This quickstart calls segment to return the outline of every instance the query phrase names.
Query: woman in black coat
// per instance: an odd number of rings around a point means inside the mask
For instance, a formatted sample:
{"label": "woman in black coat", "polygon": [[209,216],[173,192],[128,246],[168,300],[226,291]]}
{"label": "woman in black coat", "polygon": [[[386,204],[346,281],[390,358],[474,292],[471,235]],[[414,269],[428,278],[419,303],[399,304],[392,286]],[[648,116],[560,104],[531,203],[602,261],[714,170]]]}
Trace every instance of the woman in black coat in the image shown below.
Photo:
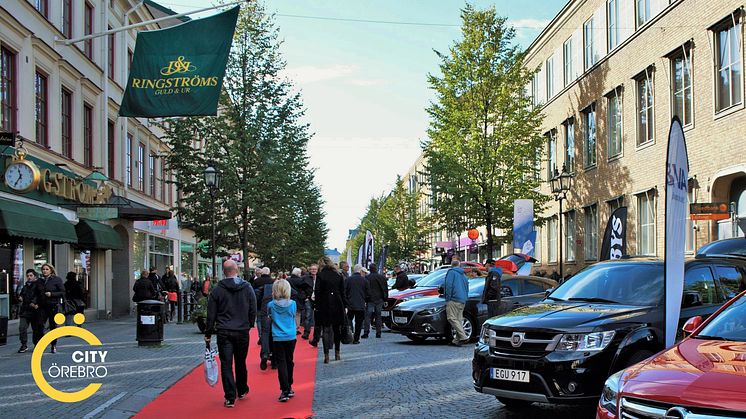
{"label": "woman in black coat", "polygon": [[[56,273],[55,267],[47,262],[41,266],[42,277],[40,286],[42,290],[42,300],[40,305],[43,311],[44,315],[42,322],[47,319],[49,326],[49,331],[53,330],[58,326],[53,319],[58,312],[59,307],[64,307],[65,288],[62,279]],[[51,342],[51,353],[56,353],[56,347],[57,341],[56,339]]]}
{"label": "woman in black coat", "polygon": [[84,292],[75,272],[68,272],[66,276],[66,280],[64,284],[65,292],[65,298],[69,301],[74,302],[76,309],[76,313],[83,313],[85,308],[84,299]]}
{"label": "woman in black coat", "polygon": [[343,277],[329,257],[324,256],[318,262],[319,270],[314,290],[316,314],[315,327],[322,328],[322,335],[324,355],[324,363],[329,363],[329,351],[333,343],[335,350],[335,360],[341,360],[340,354],[342,334],[342,327],[346,325],[346,315],[345,311],[347,304]]}

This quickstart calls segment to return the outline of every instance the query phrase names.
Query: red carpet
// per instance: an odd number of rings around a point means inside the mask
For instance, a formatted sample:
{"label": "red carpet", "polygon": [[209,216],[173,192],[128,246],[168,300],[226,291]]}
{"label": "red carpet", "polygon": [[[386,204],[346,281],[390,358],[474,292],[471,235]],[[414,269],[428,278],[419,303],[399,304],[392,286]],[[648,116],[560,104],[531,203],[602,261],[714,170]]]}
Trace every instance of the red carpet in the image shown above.
{"label": "red carpet", "polygon": [[[237,400],[233,409],[223,407],[223,392],[220,378],[215,387],[210,387],[206,382],[204,376],[204,366],[200,365],[146,406],[135,417],[140,418],[154,418],[161,419],[165,416],[191,418],[206,418],[210,417],[233,418],[257,417],[264,418],[307,418],[313,415],[312,409],[317,350],[298,336],[294,357],[295,364],[293,389],[296,393],[295,397],[284,403],[277,401],[280,393],[277,371],[269,368],[263,372],[259,367],[259,357],[260,347],[257,343],[257,333],[255,327],[250,334],[250,347],[247,359],[250,393],[244,400]],[[201,358],[203,354],[197,353],[194,358]],[[213,336],[212,345],[216,345],[216,338]]]}

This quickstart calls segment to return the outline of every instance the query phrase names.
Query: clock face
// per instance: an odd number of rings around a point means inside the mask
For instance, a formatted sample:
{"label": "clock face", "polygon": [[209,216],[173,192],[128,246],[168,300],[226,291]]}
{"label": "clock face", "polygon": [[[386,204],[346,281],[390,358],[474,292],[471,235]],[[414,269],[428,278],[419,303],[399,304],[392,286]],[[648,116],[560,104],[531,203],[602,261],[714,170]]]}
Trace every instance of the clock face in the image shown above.
{"label": "clock face", "polygon": [[15,163],[8,166],[5,172],[5,181],[7,186],[16,191],[26,191],[32,188],[35,181],[35,175],[32,167],[26,164]]}

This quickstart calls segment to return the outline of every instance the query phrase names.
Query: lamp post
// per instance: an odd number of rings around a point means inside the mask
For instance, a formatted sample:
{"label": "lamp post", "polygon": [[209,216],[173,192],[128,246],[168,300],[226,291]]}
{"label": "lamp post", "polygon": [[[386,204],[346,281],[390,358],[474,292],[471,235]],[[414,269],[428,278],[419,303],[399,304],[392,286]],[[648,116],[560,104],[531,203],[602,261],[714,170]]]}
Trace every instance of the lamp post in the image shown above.
{"label": "lamp post", "polygon": [[554,175],[550,180],[552,192],[555,196],[555,200],[559,202],[558,222],[559,226],[558,232],[559,250],[559,257],[558,261],[559,265],[559,271],[560,281],[563,277],[563,248],[562,225],[562,204],[563,200],[566,200],[567,193],[570,189],[573,176],[567,171],[566,165],[563,164],[561,174],[555,167]]}
{"label": "lamp post", "polygon": [[215,205],[215,197],[220,185],[220,180],[221,176],[219,171],[215,167],[214,162],[210,161],[204,171],[204,180],[209,192],[211,198],[212,228],[212,238],[211,242],[212,258],[212,270],[213,278],[216,278],[217,274],[216,267],[216,236],[215,213],[216,212]]}

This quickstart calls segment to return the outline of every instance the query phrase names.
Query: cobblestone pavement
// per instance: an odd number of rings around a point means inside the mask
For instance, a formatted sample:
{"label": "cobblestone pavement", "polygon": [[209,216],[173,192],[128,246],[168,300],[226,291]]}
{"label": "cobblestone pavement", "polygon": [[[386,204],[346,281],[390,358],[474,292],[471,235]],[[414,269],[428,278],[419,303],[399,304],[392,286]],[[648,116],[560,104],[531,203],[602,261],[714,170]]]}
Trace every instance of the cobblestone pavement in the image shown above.
{"label": "cobblestone pavement", "polygon": [[[100,339],[108,353],[105,364],[108,370],[108,376],[100,381],[104,384],[91,398],[78,403],[61,403],[49,398],[40,391],[34,382],[30,371],[31,350],[23,354],[16,354],[19,346],[17,336],[9,337],[8,345],[0,347],[0,396],[1,416],[7,418],[25,418],[38,417],[61,418],[128,418],[202,362],[204,343],[195,325],[190,323],[179,325],[172,323],[165,325],[164,344],[159,347],[138,347],[135,338],[135,322],[134,317],[111,321],[100,321],[83,325]],[[46,353],[42,358],[45,377],[56,389],[68,391],[80,390],[93,380],[87,379],[50,379],[46,373],[53,362],[59,365],[73,365],[71,358],[74,351],[91,349],[75,336],[60,339],[57,354]]]}
{"label": "cobblestone pavement", "polygon": [[593,407],[558,407],[536,404],[528,408],[509,411],[493,397],[475,392],[470,377],[473,346],[469,345],[457,348],[430,340],[420,344],[411,342],[406,337],[391,333],[383,333],[382,339],[361,339],[360,345],[342,345],[342,360],[323,365],[323,352],[319,349],[314,400],[314,412],[317,418],[490,418],[528,418],[532,419],[549,418],[555,419],[570,418],[574,419],[593,418],[595,413]]}

